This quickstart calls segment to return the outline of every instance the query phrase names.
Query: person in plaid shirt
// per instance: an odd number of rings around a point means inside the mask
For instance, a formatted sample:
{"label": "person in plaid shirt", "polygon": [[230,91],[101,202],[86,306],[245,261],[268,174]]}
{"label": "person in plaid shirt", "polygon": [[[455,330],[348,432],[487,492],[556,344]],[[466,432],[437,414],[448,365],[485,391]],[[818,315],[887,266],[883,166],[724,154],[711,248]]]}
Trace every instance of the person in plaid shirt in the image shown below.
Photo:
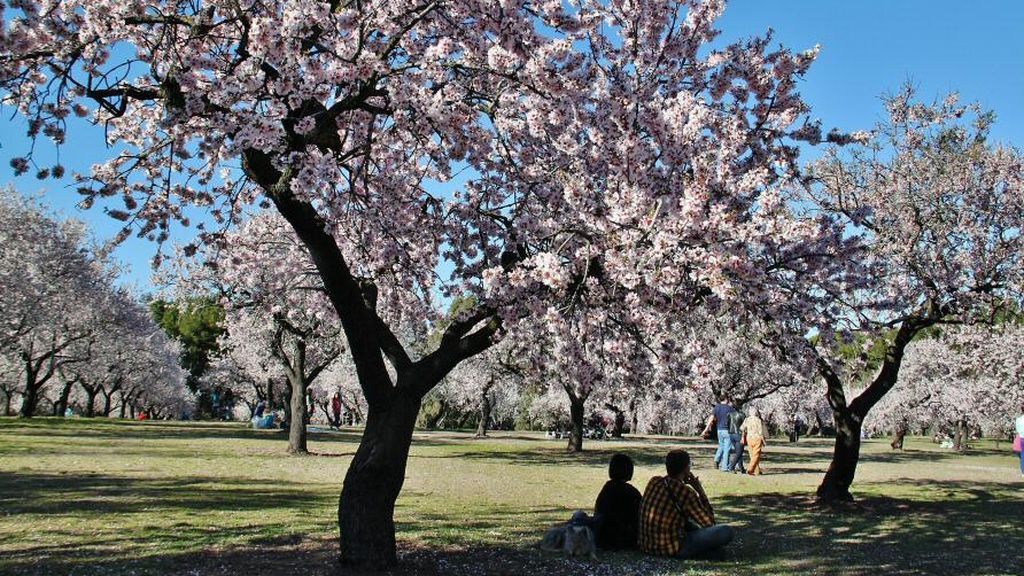
{"label": "person in plaid shirt", "polygon": [[734,535],[732,528],[726,525],[717,525],[712,507],[698,478],[690,472],[690,455],[684,450],[673,450],[668,453],[665,460],[667,475],[662,477],[655,476],[648,483],[641,502],[640,515],[639,545],[642,551],[656,555],[690,558],[721,548],[730,542]]}

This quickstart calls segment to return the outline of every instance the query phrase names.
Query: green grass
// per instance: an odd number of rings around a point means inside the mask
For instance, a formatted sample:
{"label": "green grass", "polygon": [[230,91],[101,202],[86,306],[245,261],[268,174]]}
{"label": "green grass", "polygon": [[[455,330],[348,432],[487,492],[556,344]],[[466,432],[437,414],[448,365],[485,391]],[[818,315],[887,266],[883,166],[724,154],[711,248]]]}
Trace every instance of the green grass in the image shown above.
{"label": "green grass", "polygon": [[[404,487],[396,509],[402,564],[397,574],[420,574],[1024,574],[1024,497],[1017,461],[1006,443],[981,442],[967,455],[954,454],[923,439],[908,439],[906,452],[892,453],[884,440],[867,441],[854,490],[859,503],[842,509],[819,508],[810,497],[828,462],[830,441],[809,438],[795,445],[779,440],[768,445],[765,477],[753,478],[711,471],[712,444],[691,439],[651,438],[613,442],[590,442],[584,455],[565,454],[562,441],[544,440],[541,434],[497,433],[491,439],[475,440],[465,433],[417,433]],[[313,434],[310,457],[286,457],[283,434],[245,429],[236,424],[0,419],[0,574],[241,574],[335,574],[336,497],[359,433]],[[550,524],[567,518],[574,509],[590,509],[604,479],[606,462],[616,450],[631,454],[638,464],[633,482],[642,490],[650,476],[661,473],[664,452],[677,445],[690,449],[721,521],[739,530],[726,561],[683,563],[628,553],[600,554],[597,562],[568,561],[530,548]]]}

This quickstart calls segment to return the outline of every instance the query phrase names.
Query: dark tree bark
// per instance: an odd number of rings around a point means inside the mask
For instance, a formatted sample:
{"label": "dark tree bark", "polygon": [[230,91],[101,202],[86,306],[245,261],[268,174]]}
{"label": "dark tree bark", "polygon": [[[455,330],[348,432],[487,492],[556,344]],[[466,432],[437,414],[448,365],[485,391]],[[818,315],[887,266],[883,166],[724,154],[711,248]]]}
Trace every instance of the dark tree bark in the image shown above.
{"label": "dark tree bark", "polygon": [[486,437],[492,410],[492,402],[490,393],[494,385],[494,379],[492,378],[482,387],[479,403],[479,420],[476,433],[476,437]]}
{"label": "dark tree bark", "polygon": [[966,417],[961,417],[956,423],[956,427],[954,443],[954,450],[961,452],[966,452],[969,444],[969,432],[968,421]]}
{"label": "dark tree bark", "polygon": [[622,438],[626,420],[626,416],[625,411],[610,403],[605,403],[605,407],[614,413],[613,430],[612,428],[611,438]]}
{"label": "dark tree bark", "polygon": [[[443,333],[437,349],[414,362],[398,338],[376,311],[377,289],[370,279],[356,278],[327,224],[309,202],[297,198],[291,191],[292,172],[277,169],[271,156],[262,150],[248,149],[243,152],[243,167],[247,175],[263,189],[306,247],[323,283],[325,291],[338,315],[368,408],[365,429],[357,452],[346,474],[338,510],[340,558],[343,564],[375,569],[385,569],[397,563],[393,514],[395,501],[401,489],[414,426],[423,396],[460,362],[485,350],[493,344],[493,336],[500,327],[500,321],[489,308],[482,306],[451,321]],[[374,89],[369,85],[366,91],[350,101],[336,103],[331,109],[353,109],[372,95]],[[324,135],[332,134],[329,109],[324,116]],[[393,382],[384,361],[390,364],[396,377]],[[514,265],[515,255],[501,260]]]}
{"label": "dark tree bark", "polygon": [[832,409],[836,428],[836,438],[832,461],[817,491],[818,498],[825,502],[854,500],[850,489],[854,479],[859,458],[861,426],[869,411],[896,383],[905,348],[920,330],[935,323],[925,318],[914,318],[903,321],[892,342],[886,348],[885,356],[879,372],[863,392],[848,403],[840,377],[827,361],[819,358],[818,367],[827,387],[827,398]]}
{"label": "dark tree bark", "polygon": [[289,388],[289,437],[287,453],[300,455],[308,454],[306,420],[306,398],[308,383],[305,376],[306,344],[301,338],[295,338],[290,355],[285,355],[283,349],[279,349],[278,354],[285,361]]}
{"label": "dark tree bark", "polygon": [[579,398],[570,392],[570,409],[571,431],[568,443],[567,450],[571,452],[582,452],[583,448],[584,423],[585,405],[585,399]]}
{"label": "dark tree bark", "polygon": [[23,400],[19,415],[25,418],[32,417],[37,409],[42,390],[58,369],[67,364],[84,360],[86,358],[57,358],[65,349],[74,343],[86,337],[85,333],[68,337],[64,342],[58,343],[54,340],[46,351],[38,356],[34,356],[32,348],[20,351],[20,356],[25,368],[25,389],[23,393]]}
{"label": "dark tree bark", "polygon": [[96,397],[99,393],[99,387],[90,386],[83,383],[82,385],[87,397],[84,417],[95,417],[95,403]]}
{"label": "dark tree bark", "polygon": [[101,388],[101,393],[103,396],[104,401],[103,406],[103,411],[102,413],[103,417],[109,417],[112,410],[111,399],[114,392],[108,392],[105,388]]}
{"label": "dark tree bark", "polygon": [[67,379],[64,383],[58,400],[54,405],[54,416],[64,417],[68,404],[71,391],[73,387],[77,382],[77,379]]}
{"label": "dark tree bark", "polygon": [[908,432],[908,426],[904,423],[900,423],[895,430],[893,439],[890,445],[893,450],[903,450],[905,438]]}
{"label": "dark tree bark", "polygon": [[33,362],[30,358],[25,358],[25,389],[23,393],[23,401],[18,415],[23,418],[30,418],[35,414],[38,404],[41,389],[52,375],[54,369],[51,361],[49,369],[43,370],[43,364],[46,360],[45,356]]}
{"label": "dark tree bark", "polygon": [[836,412],[835,417],[836,435],[832,461],[820,486],[817,491],[818,498],[827,501],[852,501],[853,497],[849,490],[854,478],[859,459],[860,439],[862,421],[848,410]]}
{"label": "dark tree bark", "polygon": [[307,454],[306,405],[305,399],[306,387],[302,379],[297,378],[292,381],[290,404],[288,453],[293,454]]}
{"label": "dark tree bark", "polygon": [[393,519],[395,502],[402,488],[413,430],[420,403],[418,399],[412,398],[396,402],[385,411],[370,410],[360,445],[346,475],[339,504],[340,543],[343,564],[377,567],[386,567],[394,564],[396,557],[395,532]]}

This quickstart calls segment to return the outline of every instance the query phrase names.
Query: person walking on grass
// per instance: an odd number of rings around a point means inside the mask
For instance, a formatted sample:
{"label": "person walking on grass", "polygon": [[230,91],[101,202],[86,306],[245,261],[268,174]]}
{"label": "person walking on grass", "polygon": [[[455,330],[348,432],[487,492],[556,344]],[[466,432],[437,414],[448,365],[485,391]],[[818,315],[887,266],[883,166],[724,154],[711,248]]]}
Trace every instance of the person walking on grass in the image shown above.
{"label": "person walking on grass", "polygon": [[755,406],[749,409],[749,415],[744,421],[740,428],[742,435],[741,444],[746,444],[750,452],[750,463],[746,472],[751,475],[759,475],[763,474],[760,464],[763,449],[766,443],[765,438],[765,429],[763,420],[760,418],[758,409]]}
{"label": "person walking on grass", "polygon": [[741,427],[745,419],[744,413],[733,404],[734,410],[728,415],[728,423],[731,449],[731,453],[729,457],[727,470],[736,473],[743,473],[746,471],[743,464],[744,445],[741,441],[742,437]]}
{"label": "person walking on grass", "polygon": [[671,450],[665,458],[666,476],[655,476],[648,482],[641,502],[640,511],[639,548],[645,553],[663,556],[672,556],[683,559],[715,555],[734,538],[734,532],[731,526],[716,524],[714,512],[701,482],[691,471],[691,457],[685,450]]}
{"label": "person walking on grass", "polygon": [[1019,453],[1020,459],[1020,467],[1022,479],[1024,477],[1024,446],[1021,445],[1024,444],[1024,403],[1022,403],[1020,407],[1021,414],[1015,419],[1015,428],[1016,436],[1014,444],[1015,450]]}
{"label": "person walking on grass", "polygon": [[[718,446],[715,455],[715,464],[721,471],[729,471],[730,458],[730,454],[732,450],[732,443],[729,431],[729,426],[730,416],[735,410],[732,405],[731,398],[723,396],[718,403],[714,406],[712,420],[716,427]],[[708,422],[708,432],[712,423]]]}

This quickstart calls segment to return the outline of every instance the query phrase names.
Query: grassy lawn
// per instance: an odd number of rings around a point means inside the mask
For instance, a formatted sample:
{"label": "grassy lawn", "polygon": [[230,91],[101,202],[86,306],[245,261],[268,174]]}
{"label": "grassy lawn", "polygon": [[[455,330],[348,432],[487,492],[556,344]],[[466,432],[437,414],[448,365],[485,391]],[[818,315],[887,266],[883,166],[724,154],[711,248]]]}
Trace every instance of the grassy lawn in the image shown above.
{"label": "grassy lawn", "polygon": [[[980,442],[966,455],[957,455],[924,439],[908,438],[906,452],[892,453],[884,440],[867,441],[855,487],[858,503],[841,511],[817,507],[810,497],[831,454],[829,440],[809,439],[793,445],[779,439],[769,445],[763,477],[753,478],[712,471],[713,445],[693,439],[647,438],[628,441],[590,442],[582,456],[563,453],[563,441],[546,440],[539,434],[497,433],[489,440],[475,440],[465,433],[417,433],[397,513],[402,564],[399,574],[795,574],[1024,574],[1024,484],[1009,445]],[[0,419],[0,574],[180,574],[184,575],[335,574],[336,497],[358,438],[358,432],[313,434],[310,457],[286,457],[284,434],[248,430],[237,424]],[[626,553],[600,554],[597,562],[570,561],[531,549],[549,524],[566,519],[574,509],[590,509],[606,475],[606,461],[615,450],[631,454],[638,464],[633,483],[642,490],[650,476],[662,473],[663,454],[671,447],[687,447],[722,521],[739,529],[726,561],[685,563]]]}

